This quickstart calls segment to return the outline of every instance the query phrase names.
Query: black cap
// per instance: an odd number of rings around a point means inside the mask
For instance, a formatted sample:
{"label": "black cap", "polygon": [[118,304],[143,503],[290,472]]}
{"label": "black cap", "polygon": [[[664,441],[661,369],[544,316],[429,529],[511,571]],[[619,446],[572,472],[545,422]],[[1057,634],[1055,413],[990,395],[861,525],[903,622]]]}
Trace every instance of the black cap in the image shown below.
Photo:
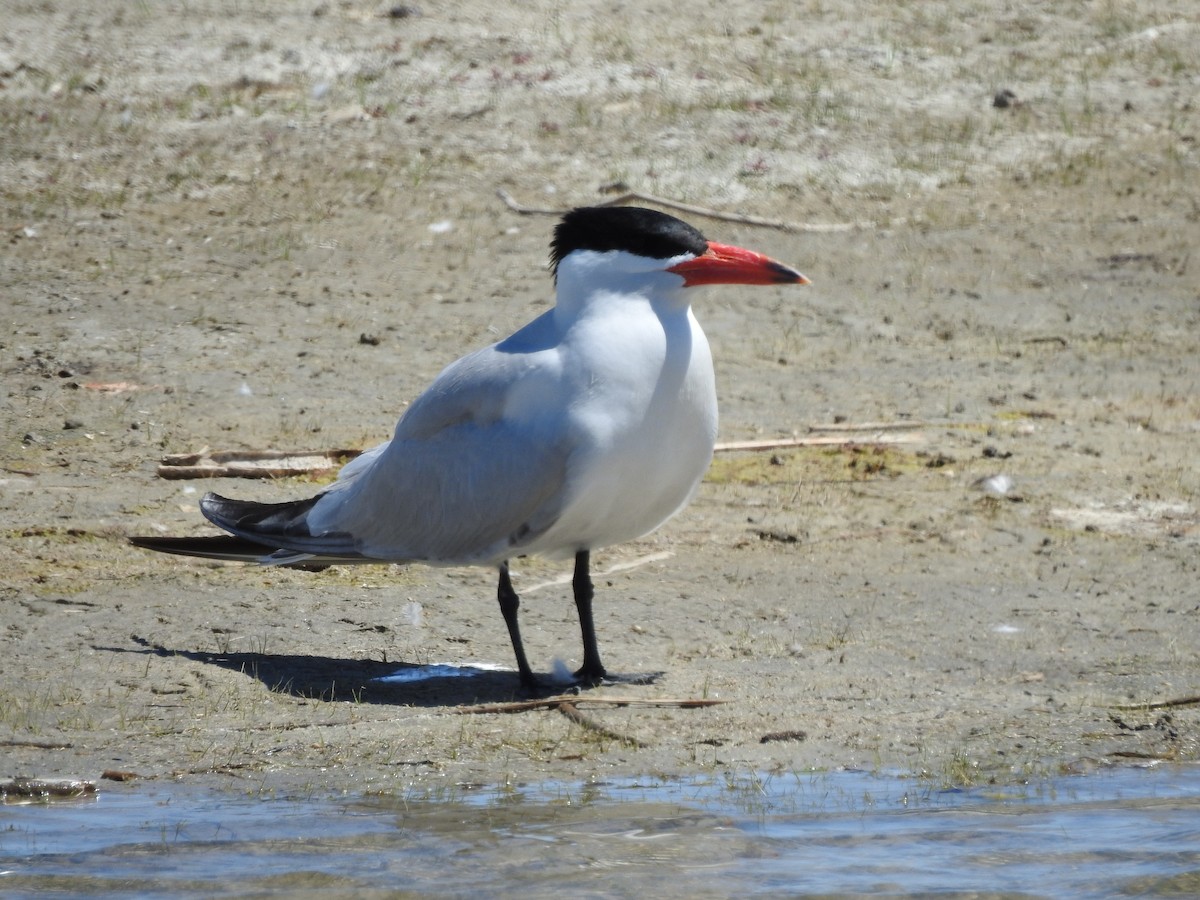
{"label": "black cap", "polygon": [[581,207],[568,212],[556,227],[551,245],[551,269],[556,278],[559,262],[575,250],[590,250],[601,252],[620,250],[651,259],[667,259],[688,253],[700,256],[707,250],[708,242],[700,231],[682,220],[658,211],[644,208],[616,207]]}

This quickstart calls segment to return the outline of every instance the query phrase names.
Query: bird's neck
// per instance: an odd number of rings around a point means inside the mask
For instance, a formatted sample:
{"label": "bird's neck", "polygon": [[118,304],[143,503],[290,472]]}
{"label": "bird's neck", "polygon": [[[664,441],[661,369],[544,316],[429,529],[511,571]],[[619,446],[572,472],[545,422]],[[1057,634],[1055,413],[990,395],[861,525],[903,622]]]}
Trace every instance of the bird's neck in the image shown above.
{"label": "bird's neck", "polygon": [[688,300],[677,276],[666,273],[651,273],[619,274],[607,273],[603,279],[560,278],[556,297],[555,316],[561,328],[569,327],[574,321],[595,316],[635,316],[640,309],[643,313],[651,313],[664,320],[687,316],[689,307]]}

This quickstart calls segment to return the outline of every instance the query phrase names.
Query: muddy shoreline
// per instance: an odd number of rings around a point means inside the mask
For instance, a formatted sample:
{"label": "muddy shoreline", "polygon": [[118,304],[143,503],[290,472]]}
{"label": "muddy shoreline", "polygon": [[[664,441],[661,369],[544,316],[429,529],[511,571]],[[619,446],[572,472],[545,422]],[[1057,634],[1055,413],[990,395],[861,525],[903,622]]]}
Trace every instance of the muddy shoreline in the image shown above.
{"label": "muddy shoreline", "polygon": [[[508,13],[476,5],[396,19],[354,4],[240,6],[214,0],[176,9],[101,2],[84,20],[54,3],[12,7],[0,46],[5,311],[0,608],[0,775],[96,779],[104,771],[341,791],[637,774],[868,768],[958,783],[1197,757],[1200,689],[1198,600],[1200,363],[1194,248],[1200,244],[1194,14],[1161,1],[1128,12],[988,11],[963,22],[950,5],[833,7],[801,23],[789,4],[725,4],[723,17],[680,23],[665,6],[645,8],[647,31],[611,21],[603,4]],[[616,672],[658,677],[583,695],[729,701],[709,708],[579,706],[599,729],[552,710],[463,715],[459,707],[519,699],[511,671],[394,686],[375,679],[406,664],[511,665],[489,571],[380,567],[310,573],[203,564],[150,555],[127,545],[130,533],[202,533],[196,501],[204,489],[264,500],[304,496],[311,479],[166,481],[155,474],[161,456],[201,450],[365,448],[385,438],[403,407],[448,361],[507,334],[545,308],[552,294],[544,262],[553,217],[517,215],[495,196],[499,187],[534,207],[595,203],[612,182],[679,200],[793,223],[855,226],[841,232],[772,229],[685,214],[711,238],[755,247],[803,270],[815,283],[801,291],[712,290],[695,305],[717,360],[723,442],[818,435],[813,426],[863,426],[841,443],[720,454],[695,504],[650,538],[596,554],[596,622],[606,662]],[[578,628],[561,564],[529,559],[515,573],[534,668],[578,664]]]}

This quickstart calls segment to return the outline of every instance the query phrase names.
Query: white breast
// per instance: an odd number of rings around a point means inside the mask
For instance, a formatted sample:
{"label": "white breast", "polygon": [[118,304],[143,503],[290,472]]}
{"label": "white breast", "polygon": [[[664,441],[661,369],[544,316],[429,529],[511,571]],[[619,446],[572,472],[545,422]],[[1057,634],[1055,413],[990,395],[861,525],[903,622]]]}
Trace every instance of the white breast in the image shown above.
{"label": "white breast", "polygon": [[606,546],[646,535],[678,512],[693,496],[711,459],[717,424],[715,382],[708,342],[688,307],[657,311],[644,298],[618,299],[601,306],[602,313],[578,320],[564,340],[563,359],[578,388],[577,399],[568,414],[576,445],[568,466],[565,503],[558,520],[528,551],[559,555]]}

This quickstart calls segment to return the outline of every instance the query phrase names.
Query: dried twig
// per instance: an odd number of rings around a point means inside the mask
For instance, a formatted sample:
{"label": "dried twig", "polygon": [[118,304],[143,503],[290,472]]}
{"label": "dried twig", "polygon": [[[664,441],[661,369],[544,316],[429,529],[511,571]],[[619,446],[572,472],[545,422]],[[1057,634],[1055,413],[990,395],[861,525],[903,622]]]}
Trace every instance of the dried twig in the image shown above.
{"label": "dried twig", "polygon": [[1142,710],[1154,710],[1196,705],[1200,705],[1200,695],[1188,696],[1161,701],[1133,704],[1124,704],[1112,706],[1115,709],[1131,711]]}
{"label": "dried twig", "polygon": [[1041,336],[1025,339],[1024,343],[1029,343],[1033,344],[1040,343],[1055,343],[1062,347],[1068,346],[1068,342],[1066,338],[1058,335],[1050,335],[1048,336]]}
{"label": "dried twig", "polygon": [[[214,451],[207,448],[194,453],[174,454],[163,457],[157,470],[158,477],[175,480],[218,477],[275,478],[305,475],[318,476],[335,471],[350,460],[360,455],[362,451],[354,449],[303,450],[232,450]],[[720,443],[715,446],[716,451],[748,451],[807,446],[817,446],[859,443],[882,444],[917,443],[925,441],[924,435],[916,431],[899,434],[875,434],[859,440],[838,435],[825,435]],[[895,431],[913,427],[913,424],[883,423],[844,424],[810,425],[810,431],[861,432]],[[4,470],[32,476],[38,473],[0,467]]]}
{"label": "dried twig", "polygon": [[0,783],[0,803],[25,803],[54,800],[68,800],[82,798],[95,798],[96,788],[93,782],[78,780],[51,780],[19,777]]}
{"label": "dried twig", "polygon": [[38,749],[53,750],[73,749],[73,744],[61,742],[49,742],[12,739],[0,741],[0,747],[18,747]]}
{"label": "dried twig", "polygon": [[0,471],[16,474],[28,477],[36,477],[39,473],[32,470],[14,468],[7,466],[0,466]]}
{"label": "dried twig", "polygon": [[723,704],[729,701],[714,699],[685,699],[614,697],[584,697],[576,695],[558,695],[552,697],[510,702],[460,707],[455,710],[455,714],[473,714],[514,713],[540,709],[554,709],[565,702],[575,705],[593,705],[617,707],[633,706],[647,707],[699,708]]}
{"label": "dried twig", "polygon": [[925,440],[924,434],[917,432],[906,434],[878,434],[867,437],[856,438],[837,435],[823,435],[804,437],[745,441],[725,442],[716,444],[714,448],[715,452],[742,451],[754,451],[794,447],[846,445],[919,443]]}
{"label": "dried twig", "polygon": [[585,715],[578,707],[582,704],[592,704],[601,706],[620,707],[630,706],[692,708],[712,706],[728,702],[715,699],[684,699],[609,697],[583,697],[575,695],[560,695],[552,697],[532,700],[462,707],[455,711],[459,714],[498,713],[513,713],[539,709],[550,709],[558,711],[579,726],[609,738],[645,749],[649,744],[637,738],[615,731]]}
{"label": "dried twig", "polygon": [[[793,232],[824,233],[835,233],[876,228],[876,223],[871,221],[855,223],[793,223],[745,214],[724,212],[712,208],[685,203],[637,191],[627,191],[593,205],[600,206],[617,206],[633,201],[637,201],[723,221]],[[498,188],[496,193],[507,208],[520,215],[544,215],[561,216],[567,209],[527,206],[519,202],[506,190]]]}
{"label": "dried twig", "polygon": [[170,776],[175,777],[194,775],[221,775],[234,776],[241,771],[251,767],[252,763],[230,763],[187,769],[176,769],[171,771]]}
{"label": "dried twig", "polygon": [[801,742],[806,741],[808,736],[806,731],[800,730],[784,730],[786,731],[772,732],[762,735],[759,742],[763,744],[775,742]]}
{"label": "dried twig", "polygon": [[619,733],[602,725],[584,714],[578,709],[575,702],[565,701],[558,704],[556,708],[571,721],[583,728],[597,733],[603,736],[641,748],[647,748],[649,744],[637,738]]}
{"label": "dried twig", "polygon": [[1115,751],[1108,755],[1120,758],[1136,759],[1141,760],[1174,761],[1179,759],[1179,753],[1173,750],[1162,753],[1152,753],[1137,751]]}
{"label": "dried twig", "polygon": [[157,470],[158,476],[167,479],[183,479],[217,477],[274,478],[301,475],[318,475],[335,470],[362,452],[354,449],[338,449],[319,451],[250,450],[211,451],[206,449],[197,453],[169,455],[163,458]]}
{"label": "dried twig", "polygon": [[630,706],[692,708],[712,706],[728,702],[715,699],[686,699],[599,697],[584,697],[576,695],[559,695],[548,698],[464,707],[455,710],[457,714],[514,713],[539,709],[550,709],[558,711],[579,726],[609,738],[641,748],[651,746],[640,739],[612,730],[587,716],[578,708],[582,703],[614,707],[625,707]]}
{"label": "dried twig", "polygon": [[906,421],[904,422],[871,422],[857,423],[849,422],[817,423],[808,425],[809,432],[852,432],[875,431],[895,431],[910,430],[920,428],[933,427],[935,423],[920,421]]}
{"label": "dried twig", "polygon": [[[671,558],[674,554],[670,551],[659,551],[644,555],[631,560],[615,563],[597,574],[603,576],[636,568],[654,562]],[[532,585],[523,586],[520,592],[522,596],[550,587],[557,587],[571,583],[574,574],[568,571],[555,578]]]}

